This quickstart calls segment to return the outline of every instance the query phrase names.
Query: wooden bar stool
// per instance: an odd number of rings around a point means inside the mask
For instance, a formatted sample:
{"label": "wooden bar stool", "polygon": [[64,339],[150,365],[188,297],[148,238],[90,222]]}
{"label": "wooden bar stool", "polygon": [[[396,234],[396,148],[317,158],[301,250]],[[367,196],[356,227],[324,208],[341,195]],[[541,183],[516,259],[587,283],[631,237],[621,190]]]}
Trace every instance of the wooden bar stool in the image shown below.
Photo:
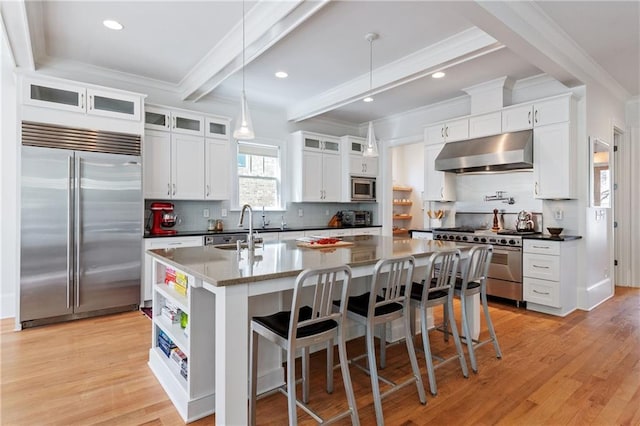
{"label": "wooden bar stool", "polygon": [[[460,250],[439,252],[431,255],[427,268],[427,274],[424,283],[413,283],[410,302],[420,310],[422,340],[424,349],[431,393],[435,396],[438,392],[435,378],[435,369],[453,360],[459,360],[464,378],[468,378],[468,371],[460,338],[457,330],[453,308],[454,289],[460,257]],[[427,327],[427,309],[442,305],[446,323],[450,323],[456,349],[456,354],[446,359],[432,354]],[[440,362],[436,366],[433,361],[434,358]]]}
{"label": "wooden bar stool", "polygon": [[[371,291],[358,296],[349,297],[347,305],[347,316],[357,322],[366,326],[366,339],[367,353],[350,360],[352,364],[370,374],[373,393],[373,398],[376,415],[377,425],[384,425],[384,419],[382,407],[382,398],[415,381],[421,404],[426,404],[426,397],[411,335],[410,320],[410,298],[404,294],[410,294],[415,259],[411,256],[379,260],[375,266],[371,287]],[[398,384],[379,375],[376,362],[374,338],[376,325],[384,330],[387,323],[400,318],[404,320],[405,340],[413,374],[408,380]],[[381,356],[381,368],[385,368],[384,351],[386,346],[385,333],[381,332],[380,344]],[[368,369],[354,362],[364,357],[368,357]],[[379,380],[393,387],[381,394]]]}
{"label": "wooden bar stool", "polygon": [[[346,303],[340,303],[338,311],[334,313],[332,295],[341,284],[341,301],[347,300],[351,278],[351,269],[347,264],[339,267],[303,270],[298,276],[295,283],[291,311],[283,311],[267,316],[251,318],[250,358],[250,395],[249,414],[250,424],[255,425],[256,418],[258,334],[284,349],[287,354],[287,384],[275,390],[288,396],[289,425],[297,425],[297,416],[296,407],[299,406],[319,423],[327,423],[350,416],[353,425],[359,425],[358,414],[349,371],[343,326],[346,318]],[[349,409],[325,421],[308,406],[308,350],[310,346],[326,342],[332,355],[334,339],[337,339],[340,363]],[[303,400],[297,400],[296,394],[295,361],[297,348],[302,350],[303,368]],[[330,393],[333,389],[333,374],[332,357],[327,358],[327,388]],[[302,306],[303,287],[312,289],[314,293],[312,306]]]}
{"label": "wooden bar stool", "polygon": [[[461,277],[456,280],[455,289],[455,295],[460,297],[461,302],[462,330],[463,334],[462,339],[466,340],[472,370],[476,374],[478,370],[475,349],[487,343],[492,342],[498,359],[502,359],[502,355],[491,318],[487,301],[486,286],[486,281],[493,254],[493,247],[490,245],[483,246],[475,246],[470,250],[469,257],[466,268]],[[484,340],[476,340],[470,337],[472,335],[469,325],[466,309],[467,297],[480,293],[481,302],[489,334],[489,338]]]}

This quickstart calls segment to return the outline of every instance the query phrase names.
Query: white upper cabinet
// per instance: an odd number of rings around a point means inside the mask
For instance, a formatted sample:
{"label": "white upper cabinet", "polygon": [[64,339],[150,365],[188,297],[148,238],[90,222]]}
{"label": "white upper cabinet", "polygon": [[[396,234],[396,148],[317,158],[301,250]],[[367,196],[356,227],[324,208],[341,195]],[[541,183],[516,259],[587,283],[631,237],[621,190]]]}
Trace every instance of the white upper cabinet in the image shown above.
{"label": "white upper cabinet", "polygon": [[210,200],[225,200],[230,198],[230,177],[231,169],[230,144],[228,139],[223,139],[205,138],[205,199]]}
{"label": "white upper cabinet", "polygon": [[435,168],[435,160],[444,145],[443,143],[438,145],[426,145],[424,159],[425,159],[424,172],[425,179],[424,188],[424,200],[429,201],[456,201],[455,178],[455,174],[438,171]]}
{"label": "white upper cabinet", "polygon": [[363,157],[364,148],[366,145],[366,140],[363,138],[351,136],[343,136],[341,139],[343,151],[344,152],[343,157],[345,161],[343,163],[343,169],[348,169],[348,174],[347,179],[350,179],[350,176],[356,176],[377,177],[379,169],[377,157]]}
{"label": "white upper cabinet", "polygon": [[291,157],[292,193],[292,202],[340,202],[342,194],[341,146],[339,138],[323,135],[299,131],[290,135],[291,143],[290,153]]}
{"label": "white upper cabinet", "polygon": [[509,107],[503,109],[502,114],[502,132],[508,132],[529,129],[540,126],[569,121],[571,112],[571,100],[569,95],[563,95],[563,96],[526,105]]}
{"label": "white upper cabinet", "polygon": [[147,131],[145,135],[145,147],[143,159],[145,198],[170,199],[204,199],[204,139],[192,136],[153,131]]}
{"label": "white upper cabinet", "polygon": [[474,116],[469,118],[469,138],[476,138],[499,134],[502,132],[502,115],[500,111],[491,113]]}
{"label": "white upper cabinet", "polygon": [[142,99],[140,95],[106,88],[88,87],[78,83],[64,81],[31,79],[23,79],[23,100],[24,104],[74,112],[84,113],[92,115],[138,121],[141,117],[141,111]]}
{"label": "white upper cabinet", "polygon": [[425,142],[428,144],[436,144],[467,139],[469,138],[469,121],[468,117],[463,119],[453,120],[429,126],[425,128]]}
{"label": "white upper cabinet", "polygon": [[145,177],[145,198],[197,200],[223,200],[230,198],[230,169],[232,162],[230,156],[229,119],[157,106],[145,106],[145,121],[146,133],[144,151]]}
{"label": "white upper cabinet", "polygon": [[570,122],[564,122],[536,128],[534,132],[534,197],[541,199],[567,199],[576,198],[576,154]]}

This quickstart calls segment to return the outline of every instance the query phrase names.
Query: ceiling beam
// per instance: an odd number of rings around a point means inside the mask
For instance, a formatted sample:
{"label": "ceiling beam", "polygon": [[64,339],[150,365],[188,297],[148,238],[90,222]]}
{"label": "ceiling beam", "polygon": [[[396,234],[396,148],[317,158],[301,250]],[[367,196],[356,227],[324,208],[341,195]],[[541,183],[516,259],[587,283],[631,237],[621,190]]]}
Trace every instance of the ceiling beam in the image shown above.
{"label": "ceiling beam", "polygon": [[16,67],[26,69],[31,71],[35,70],[35,62],[33,53],[25,2],[24,0],[16,1],[4,1],[0,2],[0,14],[3,21],[10,48]]}
{"label": "ceiling beam", "polygon": [[488,34],[477,28],[473,27],[422,49],[393,62],[374,69],[372,73],[372,81],[370,86],[369,72],[347,82],[334,87],[323,93],[293,106],[288,109],[288,120],[298,122],[335,109],[361,99],[370,94],[380,93],[438,71],[495,51],[504,47]]}
{"label": "ceiling beam", "polygon": [[554,21],[534,2],[496,1],[477,0],[473,2],[451,2],[451,7],[471,21],[475,25],[490,34],[517,54],[567,86],[572,87],[592,81],[598,82],[620,100],[625,101],[630,98],[630,94],[592,58]]}
{"label": "ceiling beam", "polygon": [[[330,0],[299,0],[295,1],[259,1],[245,14],[246,40],[246,64],[251,62],[325,6]],[[185,77],[179,84],[183,100],[197,101],[211,92],[230,76],[242,68],[242,21],[239,15],[239,21],[225,37],[219,41]]]}

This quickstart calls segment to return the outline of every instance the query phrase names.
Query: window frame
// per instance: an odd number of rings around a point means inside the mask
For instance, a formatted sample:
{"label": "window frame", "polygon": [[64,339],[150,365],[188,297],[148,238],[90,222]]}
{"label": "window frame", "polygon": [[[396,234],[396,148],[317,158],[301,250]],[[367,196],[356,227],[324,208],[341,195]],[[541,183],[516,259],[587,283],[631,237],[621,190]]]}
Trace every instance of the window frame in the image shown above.
{"label": "window frame", "polygon": [[[265,208],[265,211],[285,211],[286,201],[288,198],[288,188],[285,184],[288,171],[286,157],[287,159],[286,145],[285,141],[267,138],[257,138],[251,141],[233,140],[233,146],[235,152],[233,157],[234,161],[232,169],[232,175],[234,184],[232,190],[232,200],[231,211],[239,211],[241,207],[239,200],[239,190],[240,176],[238,173],[238,158],[239,148],[242,143],[270,146],[278,149],[279,153],[278,159],[280,172],[278,183],[279,191],[279,206],[272,208]],[[263,206],[251,206],[254,208],[260,208]],[[256,178],[262,178],[258,176]]]}

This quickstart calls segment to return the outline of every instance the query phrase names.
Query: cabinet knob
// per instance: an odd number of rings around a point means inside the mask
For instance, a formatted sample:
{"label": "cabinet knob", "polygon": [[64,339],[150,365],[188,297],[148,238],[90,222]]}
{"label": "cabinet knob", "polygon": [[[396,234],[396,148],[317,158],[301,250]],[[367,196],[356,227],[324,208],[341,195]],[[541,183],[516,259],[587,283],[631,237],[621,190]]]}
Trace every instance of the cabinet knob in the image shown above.
{"label": "cabinet knob", "polygon": [[531,121],[531,111],[529,111],[528,114],[528,124],[532,124]]}
{"label": "cabinet knob", "polygon": [[167,183],[168,191],[167,190],[167,195],[171,195],[171,184],[169,183]]}
{"label": "cabinet knob", "polygon": [[176,186],[174,182],[173,187],[173,194],[175,197],[176,193]]}
{"label": "cabinet knob", "polygon": [[537,123],[538,123],[538,111],[536,108],[534,115],[534,122]]}

